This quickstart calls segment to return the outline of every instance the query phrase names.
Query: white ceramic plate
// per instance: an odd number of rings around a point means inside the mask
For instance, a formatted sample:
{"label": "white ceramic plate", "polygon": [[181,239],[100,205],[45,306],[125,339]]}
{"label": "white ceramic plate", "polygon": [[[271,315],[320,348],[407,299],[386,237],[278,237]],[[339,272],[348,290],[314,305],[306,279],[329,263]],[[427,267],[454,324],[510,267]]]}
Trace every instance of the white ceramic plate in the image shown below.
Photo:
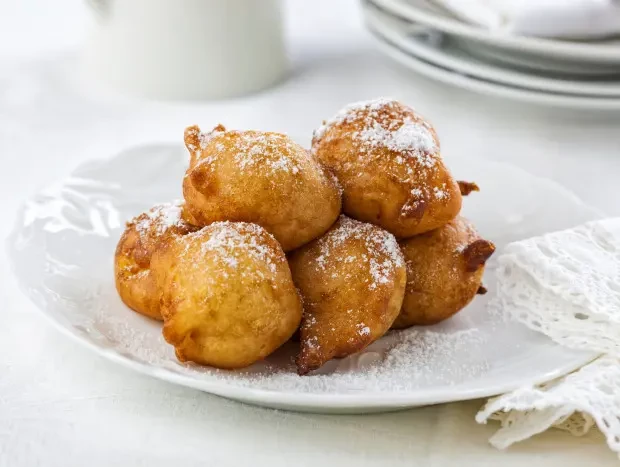
{"label": "white ceramic plate", "polygon": [[620,98],[583,96],[555,93],[549,93],[508,85],[488,79],[481,78],[465,74],[452,68],[440,66],[432,62],[413,55],[389,41],[378,32],[370,29],[377,40],[378,47],[385,54],[409,69],[438,81],[482,94],[524,102],[554,107],[584,110],[611,111],[616,112],[620,110]]}
{"label": "white ceramic plate", "polygon": [[471,55],[460,47],[458,41],[451,37],[433,30],[426,26],[414,24],[389,15],[370,4],[366,4],[363,9],[367,26],[374,32],[402,50],[433,64],[475,77],[515,87],[553,94],[566,94],[584,97],[620,97],[620,81],[618,77],[606,79],[571,79],[565,75],[561,76],[534,74],[521,70],[498,65]]}
{"label": "white ceramic plate", "polygon": [[488,30],[459,20],[429,0],[371,0],[374,4],[398,16],[474,43],[477,47],[481,45],[499,51],[493,55],[500,60],[508,58],[513,62],[517,62],[524,66],[554,68],[559,72],[567,69],[574,72],[578,69],[570,65],[580,64],[583,72],[593,71],[593,67],[599,67],[602,73],[620,70],[620,39],[611,39],[606,41],[584,42],[568,41],[510,35]]}
{"label": "white ceramic plate", "polygon": [[[514,389],[524,384],[542,382],[562,375],[590,361],[595,356],[559,347],[544,336],[486,311],[485,305],[494,288],[491,261],[485,282],[491,293],[477,299],[454,318],[434,327],[389,334],[359,355],[328,363],[320,375],[300,377],[293,372],[290,359],[295,350],[291,343],[263,362],[243,371],[230,372],[179,363],[161,336],[160,324],[137,315],[123,305],[115,292],[112,269],[114,250],[125,220],[155,204],[178,197],[187,158],[184,148],[173,144],[133,148],[112,158],[84,164],[63,181],[47,189],[25,204],[9,239],[9,257],[21,287],[43,312],[59,329],[102,356],[157,378],[240,401],[277,408],[321,412],[374,412],[489,396]],[[485,236],[495,241],[500,251],[507,242],[571,226],[600,216],[562,187],[509,166],[469,158],[452,163],[455,176],[480,183],[483,191],[467,198],[464,213],[474,221]],[[414,343],[404,350],[398,343],[408,338]]]}

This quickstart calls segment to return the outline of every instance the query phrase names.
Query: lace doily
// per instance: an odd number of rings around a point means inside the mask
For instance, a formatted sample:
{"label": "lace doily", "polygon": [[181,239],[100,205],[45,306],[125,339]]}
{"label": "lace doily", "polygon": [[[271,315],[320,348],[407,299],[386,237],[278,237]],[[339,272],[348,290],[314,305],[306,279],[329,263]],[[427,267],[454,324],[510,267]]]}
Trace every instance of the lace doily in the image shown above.
{"label": "lace doily", "polygon": [[495,447],[503,448],[541,432],[553,426],[577,435],[584,435],[595,425],[604,433],[611,449],[620,454],[620,217],[588,223],[576,228],[510,244],[498,259],[497,280],[497,296],[489,306],[547,335],[555,341],[568,347],[598,352],[604,355],[574,373],[537,387],[526,387],[489,401],[475,418],[481,424],[490,419],[499,420],[503,426],[490,440]]}

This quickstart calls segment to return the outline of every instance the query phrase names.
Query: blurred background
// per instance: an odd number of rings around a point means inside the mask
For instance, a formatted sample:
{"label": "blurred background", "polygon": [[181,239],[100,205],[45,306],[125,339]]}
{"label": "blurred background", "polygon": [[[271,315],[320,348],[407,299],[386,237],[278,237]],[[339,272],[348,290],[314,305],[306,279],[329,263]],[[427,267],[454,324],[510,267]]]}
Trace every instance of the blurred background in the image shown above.
{"label": "blurred background", "polygon": [[[438,129],[445,158],[477,156],[503,160],[567,185],[588,203],[614,212],[615,178],[620,168],[618,129],[620,110],[620,9],[614,0],[529,1],[365,0],[312,1],[280,0],[150,0],[20,0],[0,0],[0,158],[12,161],[3,190],[4,198],[19,199],[52,180],[63,176],[79,162],[92,157],[107,157],[132,144],[160,141],[181,142],[184,127],[196,123],[206,128],[222,123],[231,128],[254,128],[286,132],[303,144],[309,144],[312,130],[346,103],[382,96],[398,98],[424,114]],[[597,178],[596,189],[581,181],[586,178]],[[32,157],[42,159],[39,165],[29,166]]]}
{"label": "blurred background", "polygon": [[[603,179],[620,168],[616,132],[620,110],[620,49],[613,35],[618,33],[618,5],[613,1],[488,2],[483,0],[467,2],[466,13],[479,12],[473,19],[462,15],[461,2],[415,0],[261,1],[258,9],[251,0],[110,1],[63,0],[0,1],[0,156],[17,159],[16,148],[43,146],[55,164],[25,177],[10,177],[8,191],[19,181],[21,193],[63,174],[85,157],[105,157],[129,144],[157,140],[181,141],[182,129],[193,122],[208,127],[221,122],[231,127],[280,130],[307,144],[313,128],[347,102],[382,96],[398,97],[421,112],[437,126],[446,158],[473,155],[505,160],[573,186],[586,201],[604,205],[614,195]],[[596,191],[579,187],[576,181],[584,176],[603,177]],[[546,33],[567,37],[545,39],[530,35]],[[530,10],[512,12],[514,5],[530,5]],[[524,25],[540,25],[536,31],[518,29]],[[494,11],[484,5],[503,5],[504,10]],[[244,80],[233,80],[234,74],[246,76]]]}

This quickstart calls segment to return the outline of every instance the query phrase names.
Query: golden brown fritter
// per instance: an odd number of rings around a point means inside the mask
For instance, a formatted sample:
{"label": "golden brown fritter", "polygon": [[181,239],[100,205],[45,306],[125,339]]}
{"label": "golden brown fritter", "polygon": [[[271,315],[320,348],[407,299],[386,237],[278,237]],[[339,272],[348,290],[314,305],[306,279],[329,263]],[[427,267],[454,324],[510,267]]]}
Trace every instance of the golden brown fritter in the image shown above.
{"label": "golden brown fritter", "polygon": [[126,228],[117,245],[115,256],[115,281],[118,292],[123,302],[132,309],[148,317],[161,320],[159,300],[160,295],[150,267],[152,255],[163,244],[169,241],[173,236],[184,235],[198,229],[181,220],[181,204],[177,202],[157,205],[128,222]]}
{"label": "golden brown fritter", "polygon": [[343,188],[343,212],[356,219],[378,225],[400,238],[405,238],[440,227],[455,217],[460,211],[462,198],[458,185],[445,166],[441,158],[439,141],[433,127],[410,108],[396,101],[387,98],[348,105],[313,133],[312,151],[322,163],[336,175]]}
{"label": "golden brown fritter", "polygon": [[183,190],[188,212],[186,217],[203,226],[215,221],[240,221],[257,223],[274,235],[286,252],[299,247],[324,233],[338,217],[341,207],[341,195],[335,178],[326,172],[312,155],[285,135],[277,133],[254,131],[227,131],[220,125],[209,133],[200,133],[198,126],[189,127],[185,133],[185,143],[191,154],[191,162],[183,183]]}
{"label": "golden brown fritter", "polygon": [[389,329],[400,311],[405,287],[406,275],[404,261],[395,238],[386,231],[374,225],[363,223],[341,216],[336,224],[322,237],[294,252],[289,259],[293,278],[303,297],[304,313],[300,330],[300,352],[296,361],[299,374],[303,375],[318,368],[334,357],[345,357],[362,349],[385,334]]}
{"label": "golden brown fritter", "polygon": [[236,222],[216,222],[194,233],[178,238],[164,249],[160,249],[153,259],[153,269],[156,273],[158,286],[162,291],[162,313],[164,320],[163,334],[166,341],[174,346],[178,359],[228,369],[245,367],[267,356],[288,340],[299,326],[302,312],[301,300],[293,283],[285,255],[277,241],[261,227],[255,224]]}
{"label": "golden brown fritter", "polygon": [[414,325],[428,325],[437,323],[450,317],[462,309],[475,297],[476,293],[483,293],[487,291],[481,285],[485,263],[495,250],[494,244],[481,238],[471,223],[460,216],[441,228],[399,242],[406,261],[407,271],[407,285],[402,310],[394,324],[393,328],[404,328]]}

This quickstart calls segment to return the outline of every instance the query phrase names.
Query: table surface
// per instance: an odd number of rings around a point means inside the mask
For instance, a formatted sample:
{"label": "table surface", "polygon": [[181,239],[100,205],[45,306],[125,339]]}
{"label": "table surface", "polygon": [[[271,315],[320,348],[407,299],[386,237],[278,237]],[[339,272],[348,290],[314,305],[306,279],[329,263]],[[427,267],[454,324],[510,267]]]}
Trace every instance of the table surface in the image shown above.
{"label": "table surface", "polygon": [[[303,2],[291,0],[286,4],[292,71],[288,79],[275,89],[247,98],[207,104],[126,104],[114,107],[85,100],[83,109],[98,108],[99,116],[74,107],[60,112],[68,87],[65,79],[73,61],[62,51],[78,45],[88,27],[88,13],[80,0],[0,0],[0,97],[12,104],[0,109],[0,216],[0,238],[9,234],[16,208],[40,187],[67,174],[80,161],[107,153],[115,144],[157,140],[179,140],[179,129],[195,121],[207,126],[221,121],[233,127],[258,127],[283,131],[307,140],[317,123],[347,102],[384,95],[393,96],[413,105],[438,127],[446,159],[475,155],[508,162],[567,185],[588,202],[614,215],[619,212],[617,180],[620,169],[620,120],[614,116],[534,107],[487,98],[443,86],[404,70],[379,54],[361,24],[358,8],[353,0]],[[0,299],[3,321],[0,331],[0,467],[146,465],[298,465],[413,465],[438,466],[466,465],[545,466],[616,465],[617,457],[608,450],[598,431],[579,439],[554,429],[505,451],[496,451],[486,442],[498,425],[478,426],[472,418],[483,401],[444,405],[396,413],[362,416],[331,416],[289,413],[252,407],[140,376],[94,355],[52,329],[17,289],[6,262],[0,259]],[[136,115],[166,115],[167,129],[154,134],[134,123]],[[33,76],[46,76],[45,81],[32,83]],[[39,57],[32,63],[24,57]]]}

